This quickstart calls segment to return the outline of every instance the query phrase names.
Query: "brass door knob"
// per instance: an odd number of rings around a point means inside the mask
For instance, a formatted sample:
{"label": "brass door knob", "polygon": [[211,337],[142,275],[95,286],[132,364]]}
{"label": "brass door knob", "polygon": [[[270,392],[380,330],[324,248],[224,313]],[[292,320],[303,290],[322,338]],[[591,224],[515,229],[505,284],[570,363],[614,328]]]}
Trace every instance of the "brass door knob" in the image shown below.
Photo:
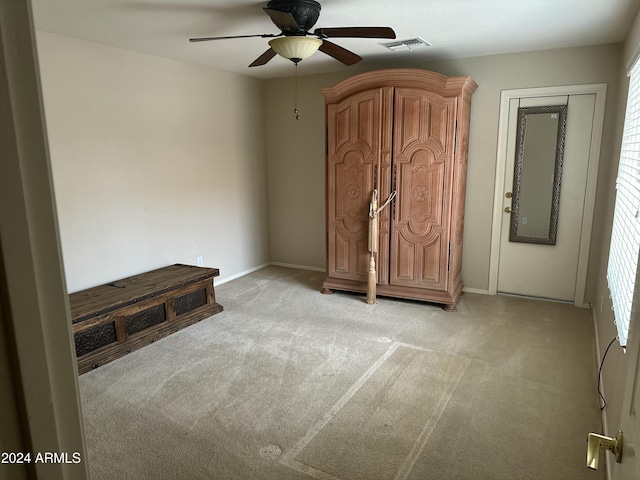
{"label": "brass door knob", "polygon": [[509,213],[513,212],[512,211],[512,208],[509,206],[504,208],[504,212]]}
{"label": "brass door knob", "polygon": [[610,450],[614,454],[616,462],[620,463],[622,455],[622,432],[618,432],[617,437],[609,437],[593,433],[588,434],[587,467],[596,470],[598,469],[599,457],[599,453],[600,449]]}

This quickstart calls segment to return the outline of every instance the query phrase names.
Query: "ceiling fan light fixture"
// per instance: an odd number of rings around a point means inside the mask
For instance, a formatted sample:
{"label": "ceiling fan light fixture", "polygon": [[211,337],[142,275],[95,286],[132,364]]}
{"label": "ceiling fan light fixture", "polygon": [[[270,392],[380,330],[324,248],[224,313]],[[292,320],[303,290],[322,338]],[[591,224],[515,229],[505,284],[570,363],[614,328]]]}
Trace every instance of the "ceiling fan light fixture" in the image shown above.
{"label": "ceiling fan light fixture", "polygon": [[297,63],[301,60],[309,57],[315,53],[324,42],[320,39],[303,36],[282,36],[269,41],[270,47],[279,55],[296,63]]}

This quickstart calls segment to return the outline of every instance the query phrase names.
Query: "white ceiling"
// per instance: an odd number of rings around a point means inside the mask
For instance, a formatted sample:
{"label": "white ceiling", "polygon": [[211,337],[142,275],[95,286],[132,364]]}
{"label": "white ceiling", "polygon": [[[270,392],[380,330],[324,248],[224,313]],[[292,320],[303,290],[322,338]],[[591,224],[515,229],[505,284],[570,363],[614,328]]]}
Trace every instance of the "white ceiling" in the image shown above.
{"label": "white ceiling", "polygon": [[[618,42],[624,39],[639,5],[640,0],[412,0],[403,2],[384,0],[320,0],[322,11],[314,28],[348,26],[391,26],[400,40],[421,37],[433,46],[413,51],[393,52],[381,46],[379,39],[336,39],[332,41],[364,57],[363,63],[382,59],[423,58],[427,60],[455,58]],[[259,38],[239,39],[194,43],[187,41],[192,37],[280,33],[263,9],[268,0],[32,0],[36,29],[155,55],[214,67],[260,78],[272,78],[292,75],[292,63],[280,57],[275,57],[265,66],[248,68],[249,64],[268,48],[267,39]],[[299,75],[335,71],[347,68],[332,58],[319,52],[299,64]]]}

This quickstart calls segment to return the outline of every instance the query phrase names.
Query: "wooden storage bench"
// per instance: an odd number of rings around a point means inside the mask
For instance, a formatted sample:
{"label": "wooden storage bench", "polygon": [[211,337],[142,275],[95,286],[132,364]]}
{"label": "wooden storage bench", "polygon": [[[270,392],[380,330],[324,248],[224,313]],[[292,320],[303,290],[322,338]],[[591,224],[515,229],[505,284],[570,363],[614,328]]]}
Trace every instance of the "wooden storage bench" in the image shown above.
{"label": "wooden storage bench", "polygon": [[176,331],[222,311],[223,307],[215,301],[214,284],[213,279],[219,275],[219,269],[177,264],[78,292],[69,295],[72,324],[79,372],[81,374],[149,344]]}

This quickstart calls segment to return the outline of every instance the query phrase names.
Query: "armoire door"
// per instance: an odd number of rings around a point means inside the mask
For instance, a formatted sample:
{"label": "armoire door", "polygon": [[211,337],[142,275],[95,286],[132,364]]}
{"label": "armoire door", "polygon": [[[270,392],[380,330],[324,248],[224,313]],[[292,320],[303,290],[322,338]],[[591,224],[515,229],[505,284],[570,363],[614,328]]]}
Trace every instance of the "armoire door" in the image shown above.
{"label": "armoire door", "polygon": [[392,214],[390,257],[390,285],[409,286],[439,290],[446,290],[448,266],[452,177],[450,171],[455,145],[456,98],[445,98],[419,89],[396,88],[394,102],[393,181],[397,194]]}
{"label": "armoire door", "polygon": [[[366,282],[369,266],[368,239],[368,214],[372,191],[377,187],[380,198],[387,198],[390,186],[390,151],[391,139],[390,128],[383,126],[390,122],[391,88],[369,90],[356,94],[342,102],[327,106],[327,191],[332,192],[331,199],[327,204],[327,233],[328,275],[334,278]],[[388,212],[380,215],[380,232],[381,238],[378,256],[378,275],[381,283],[387,283],[388,269]]]}

